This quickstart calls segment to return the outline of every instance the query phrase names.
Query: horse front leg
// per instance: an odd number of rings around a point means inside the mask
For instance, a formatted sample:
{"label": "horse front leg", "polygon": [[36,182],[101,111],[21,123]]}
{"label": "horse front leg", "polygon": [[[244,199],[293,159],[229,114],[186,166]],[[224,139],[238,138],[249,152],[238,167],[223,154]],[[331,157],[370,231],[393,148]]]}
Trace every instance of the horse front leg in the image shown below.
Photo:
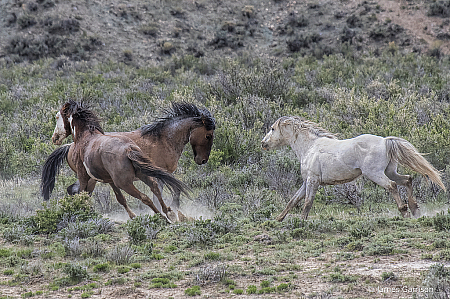
{"label": "horse front leg", "polygon": [[304,220],[306,220],[313,203],[314,198],[319,186],[319,180],[315,179],[308,178],[307,181],[306,186],[306,190],[305,201],[301,217]]}
{"label": "horse front leg", "polygon": [[[172,191],[172,201],[170,205],[169,204],[170,207],[177,216],[179,221],[182,222],[186,221],[188,218],[179,210],[180,206],[180,199],[181,191],[177,189]],[[163,191],[164,184],[161,180],[158,180],[158,185],[161,195]],[[156,207],[157,205],[161,211],[161,206],[158,204],[160,203],[156,201],[157,198],[155,194],[153,197],[153,201]]]}
{"label": "horse front leg", "polygon": [[84,191],[88,192],[88,188],[89,180],[91,179],[86,170],[84,167],[84,166],[78,168],[77,175],[79,182],[79,188],[78,193],[80,193]]}
{"label": "horse front leg", "polygon": [[291,209],[295,207],[299,202],[301,200],[305,197],[306,191],[306,181],[304,181],[302,185],[298,191],[297,191],[289,202],[287,206],[283,211],[277,218],[276,216],[276,220],[281,222],[284,219]]}

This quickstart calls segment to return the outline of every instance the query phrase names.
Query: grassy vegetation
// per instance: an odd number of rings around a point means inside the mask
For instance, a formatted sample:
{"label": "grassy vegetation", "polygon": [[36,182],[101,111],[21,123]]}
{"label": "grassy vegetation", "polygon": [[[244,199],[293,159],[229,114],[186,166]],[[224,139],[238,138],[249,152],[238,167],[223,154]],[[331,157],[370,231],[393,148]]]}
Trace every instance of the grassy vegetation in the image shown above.
{"label": "grassy vegetation", "polygon": [[[297,210],[282,223],[272,221],[301,183],[299,162],[290,149],[267,152],[261,151],[260,142],[266,131],[279,116],[291,114],[304,116],[345,139],[364,133],[403,137],[416,146],[443,174],[443,181],[449,187],[450,127],[449,115],[450,87],[450,60],[446,57],[438,58],[410,53],[405,55],[391,48],[380,54],[331,55],[318,60],[315,56],[293,57],[274,62],[244,56],[238,59],[210,59],[191,56],[175,57],[160,65],[135,68],[121,63],[95,64],[87,62],[70,62],[61,66],[51,58],[18,65],[2,65],[0,69],[0,198],[0,213],[2,284],[13,287],[24,297],[56,292],[87,298],[110,286],[121,286],[131,292],[171,289],[182,297],[210,294],[300,294],[303,279],[330,285],[328,292],[340,296],[364,294],[363,290],[394,280],[406,285],[449,284],[447,272],[431,272],[423,277],[398,273],[391,269],[381,269],[375,278],[363,276],[364,269],[375,269],[380,258],[401,261],[409,258],[435,262],[450,261],[448,196],[419,176],[414,177],[414,190],[426,216],[418,219],[404,219],[398,216],[393,200],[382,189],[361,178],[353,188],[325,187],[319,190],[308,221],[302,221],[296,216]],[[192,151],[187,146],[175,175],[194,189],[193,202],[183,199],[182,208],[194,204],[210,211],[209,217],[169,226],[156,217],[143,215],[122,224],[114,223],[101,214],[121,210],[107,186],[98,186],[92,198],[84,196],[63,197],[65,187],[76,178],[67,168],[58,177],[53,200],[43,207],[38,192],[40,167],[54,147],[50,140],[55,123],[54,114],[67,97],[89,102],[102,118],[105,131],[121,131],[132,130],[151,122],[172,100],[193,102],[210,109],[217,121],[213,150],[208,164],[200,167],[194,163]],[[138,208],[143,204],[130,200],[131,207]],[[311,260],[314,267],[303,263]]]}

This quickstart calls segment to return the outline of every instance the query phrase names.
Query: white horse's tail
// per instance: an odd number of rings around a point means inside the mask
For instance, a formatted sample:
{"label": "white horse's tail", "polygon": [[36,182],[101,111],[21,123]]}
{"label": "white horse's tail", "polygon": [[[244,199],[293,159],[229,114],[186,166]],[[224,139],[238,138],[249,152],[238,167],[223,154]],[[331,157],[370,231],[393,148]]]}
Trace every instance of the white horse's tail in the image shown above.
{"label": "white horse's tail", "polygon": [[390,159],[395,161],[402,165],[406,166],[412,170],[417,172],[425,176],[433,182],[440,186],[446,192],[446,188],[443,183],[441,179],[439,171],[434,168],[417,150],[413,145],[404,139],[397,137],[386,137],[386,147],[388,155]]}

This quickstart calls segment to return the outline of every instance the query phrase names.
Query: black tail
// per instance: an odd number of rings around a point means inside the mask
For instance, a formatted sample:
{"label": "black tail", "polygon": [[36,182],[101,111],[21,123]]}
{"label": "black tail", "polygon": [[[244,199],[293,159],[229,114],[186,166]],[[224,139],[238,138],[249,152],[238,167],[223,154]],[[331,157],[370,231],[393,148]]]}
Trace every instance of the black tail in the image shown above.
{"label": "black tail", "polygon": [[51,192],[53,191],[55,184],[55,178],[59,171],[68,154],[71,144],[66,145],[62,146],[57,149],[50,154],[45,163],[42,170],[41,183],[40,187],[42,196],[43,196],[45,201],[49,200]]}
{"label": "black tail", "polygon": [[161,180],[169,189],[172,194],[176,191],[182,192],[184,194],[188,197],[190,197],[189,192],[189,188],[182,182],[177,179],[171,174],[160,168],[152,165],[152,162],[145,156],[144,156],[140,150],[133,147],[130,147],[127,153],[128,158],[130,159],[135,169],[140,171],[144,174],[151,177]]}

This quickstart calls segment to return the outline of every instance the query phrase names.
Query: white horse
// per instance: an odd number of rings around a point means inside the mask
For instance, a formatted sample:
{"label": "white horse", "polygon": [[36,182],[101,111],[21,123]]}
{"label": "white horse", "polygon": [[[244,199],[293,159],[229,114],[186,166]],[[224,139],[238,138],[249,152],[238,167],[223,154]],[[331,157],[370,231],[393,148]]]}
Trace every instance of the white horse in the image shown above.
{"label": "white horse", "polygon": [[[315,195],[320,185],[335,185],[352,181],[363,175],[391,192],[403,217],[409,217],[408,204],[414,218],[420,216],[420,210],[413,194],[412,179],[410,175],[401,175],[397,173],[397,165],[401,164],[425,176],[438,185],[445,191],[445,186],[441,180],[439,172],[421,155],[412,144],[402,138],[394,137],[382,137],[366,134],[350,139],[338,140],[336,136],[320,127],[316,123],[294,116],[283,116],[273,124],[270,131],[262,140],[262,148],[268,150],[290,145],[301,162],[301,173],[303,180],[303,184],[290,201],[285,209],[276,219],[281,222],[291,209],[297,205],[301,199],[305,198],[302,214],[302,219],[307,219]],[[398,192],[397,185],[404,185],[407,189],[408,205],[403,202]]]}

